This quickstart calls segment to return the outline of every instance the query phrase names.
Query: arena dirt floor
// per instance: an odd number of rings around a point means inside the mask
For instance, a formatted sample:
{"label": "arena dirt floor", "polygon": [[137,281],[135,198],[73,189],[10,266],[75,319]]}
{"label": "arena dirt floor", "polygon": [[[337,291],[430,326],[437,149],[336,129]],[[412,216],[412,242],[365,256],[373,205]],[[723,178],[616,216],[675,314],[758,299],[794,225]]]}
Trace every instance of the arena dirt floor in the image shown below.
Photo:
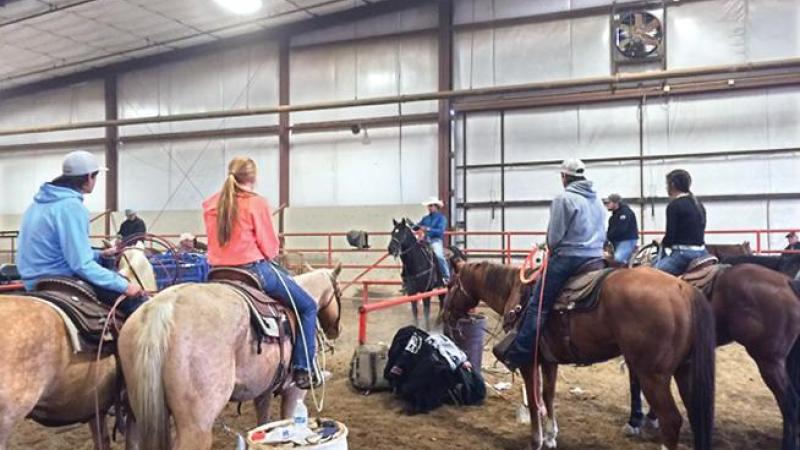
{"label": "arena dirt floor", "polygon": [[[387,393],[376,393],[366,396],[353,390],[347,379],[347,370],[356,340],[356,300],[347,301],[343,323],[345,329],[337,344],[336,354],[329,360],[328,368],[333,374],[325,401],[325,415],[346,423],[350,429],[349,444],[350,449],[481,450],[519,450],[528,448],[528,426],[516,423],[520,379],[516,378],[514,388],[501,394],[491,391],[483,407],[444,407],[429,414],[410,416],[403,412],[403,405]],[[619,359],[587,368],[561,367],[556,407],[561,431],[558,443],[560,449],[658,449],[656,436],[633,439],[622,436],[621,430],[628,413],[627,375],[621,372]],[[780,447],[781,421],[773,398],[762,382],[755,366],[741,347],[732,344],[718,351],[715,449],[776,449]],[[89,450],[93,448],[87,426],[50,430],[27,420],[18,427],[11,441],[10,449]],[[390,342],[394,331],[408,321],[410,314],[407,307],[376,312],[369,320],[369,340]],[[236,416],[236,405],[230,404],[221,420],[232,429],[244,430],[255,426],[251,405],[243,405],[243,416]],[[235,449],[235,439],[223,431],[220,424],[215,431],[214,449]],[[513,380],[509,374],[486,373],[489,384]],[[681,442],[688,448],[692,447],[688,424],[685,419]],[[484,367],[491,371],[493,359],[488,352],[484,358]],[[114,450],[125,448],[122,442],[113,445]]]}

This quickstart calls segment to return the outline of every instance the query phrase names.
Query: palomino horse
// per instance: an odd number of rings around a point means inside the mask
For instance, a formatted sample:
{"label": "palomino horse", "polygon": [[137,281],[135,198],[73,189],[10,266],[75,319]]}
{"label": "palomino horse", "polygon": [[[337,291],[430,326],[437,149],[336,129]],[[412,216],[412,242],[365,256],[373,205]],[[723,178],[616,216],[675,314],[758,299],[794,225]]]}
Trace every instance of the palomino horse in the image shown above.
{"label": "palomino horse", "polygon": [[[413,223],[407,218],[400,221],[393,220],[394,227],[391,236],[388,252],[395,257],[400,257],[402,264],[402,279],[405,295],[413,295],[434,289],[444,287],[444,284],[437,259],[430,248],[425,248],[426,244],[419,241],[412,229]],[[430,319],[431,301],[429,297],[423,301],[423,312],[424,326],[426,330],[430,330]],[[411,302],[412,312],[415,326],[419,325],[418,307],[417,302]],[[440,311],[443,300],[440,296]]]}
{"label": "palomino horse", "polygon": [[[259,424],[266,423],[272,394],[270,387],[276,376],[282,356],[287,365],[292,350],[290,342],[270,344],[264,342],[261,352],[257,351],[255,336],[248,307],[234,287],[224,284],[211,283],[207,284],[185,284],[166,289],[154,297],[129,318],[120,334],[119,353],[134,418],[129,418],[127,430],[128,449],[163,450],[171,448],[181,450],[202,450],[212,448],[212,428],[216,419],[229,401],[241,402],[254,400]],[[319,305],[318,318],[326,336],[334,340],[339,335],[340,296],[336,279],[341,269],[323,269],[296,276],[297,282],[317,300]],[[300,395],[293,386],[283,390],[283,416],[289,416]],[[176,442],[171,446],[169,419],[171,413],[176,424]]]}
{"label": "palomino horse", "polygon": [[[585,364],[603,361],[622,354],[631,368],[641,379],[645,395],[661,421],[662,448],[677,450],[682,419],[670,390],[670,380],[674,376],[689,414],[695,449],[710,450],[714,411],[714,321],[712,311],[701,292],[682,281],[653,269],[617,269],[603,281],[597,307],[584,312],[553,313],[544,326],[542,338],[559,364]],[[447,324],[452,324],[482,301],[502,317],[518,303],[523,286],[517,268],[482,262],[468,264],[459,271],[448,293],[443,318]],[[540,428],[537,401],[539,386],[534,386],[534,364],[520,367],[527,389],[532,426],[532,449],[556,446],[557,429],[553,404],[558,364],[541,360],[544,381],[543,398],[547,413],[544,440]]]}
{"label": "palomino horse", "polygon": [[[713,284],[710,301],[716,320],[718,346],[734,342],[741,344],[756,363],[763,379],[778,403],[783,420],[782,450],[798,450],[798,422],[800,418],[800,326],[800,300],[790,285],[791,279],[785,275],[762,266],[751,264],[741,264],[722,270]],[[640,394],[632,383],[631,395],[634,402]],[[641,416],[641,411],[631,410],[631,416]]]}
{"label": "palomino horse", "polygon": [[[60,426],[89,421],[96,450],[111,448],[105,417],[114,400],[117,384],[117,368],[113,355],[103,355],[99,360],[93,352],[75,352],[62,317],[50,306],[29,297],[9,295],[0,297],[0,354],[4,354],[4,361],[0,368],[0,450],[5,450],[8,438],[16,424],[27,416],[39,423],[48,426]],[[154,279],[153,271],[142,252],[135,249],[126,249],[124,253],[141,280]],[[157,288],[154,283],[150,285],[143,281],[143,289],[153,291]]]}

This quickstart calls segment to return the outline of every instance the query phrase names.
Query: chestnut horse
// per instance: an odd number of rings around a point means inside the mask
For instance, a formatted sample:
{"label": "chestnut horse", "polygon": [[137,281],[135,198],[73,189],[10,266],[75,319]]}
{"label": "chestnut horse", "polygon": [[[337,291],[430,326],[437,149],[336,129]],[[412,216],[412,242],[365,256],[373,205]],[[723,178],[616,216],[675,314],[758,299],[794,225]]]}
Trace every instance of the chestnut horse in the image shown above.
{"label": "chestnut horse", "polygon": [[[681,280],[650,268],[618,269],[603,281],[597,306],[589,311],[553,313],[545,324],[542,337],[559,363],[540,360],[544,382],[543,399],[547,414],[543,439],[536,396],[541,387],[534,385],[534,368],[532,363],[520,368],[526,385],[532,422],[532,449],[555,448],[557,431],[553,402],[557,377],[557,364],[585,364],[601,362],[623,354],[632,371],[638,375],[647,398],[661,422],[662,449],[677,450],[682,419],[670,390],[670,380],[674,377],[689,415],[696,450],[710,450],[714,415],[714,393],[715,341],[713,312],[701,292]],[[517,268],[482,262],[465,265],[456,275],[447,296],[443,318],[446,324],[452,324],[482,301],[502,317],[518,303],[523,286]]]}
{"label": "chestnut horse", "polygon": [[[783,425],[782,450],[797,450],[800,413],[800,338],[800,300],[790,285],[791,279],[782,273],[755,264],[741,264],[723,270],[715,281],[710,298],[710,302],[716,318],[718,345],[725,345],[732,342],[740,343],[756,363],[763,379],[775,398],[782,415]],[[634,401],[640,394],[632,385],[631,394]],[[640,417],[642,412],[634,409],[630,415]]]}
{"label": "chestnut horse", "polygon": [[[229,401],[241,402],[254,400],[259,424],[267,423],[272,393],[270,387],[276,376],[281,360],[288,366],[292,350],[291,342],[263,343],[258,352],[248,307],[233,286],[216,283],[179,285],[162,291],[130,317],[120,333],[119,354],[134,418],[129,416],[126,436],[129,450],[141,448],[145,450],[207,450],[212,448],[212,428],[216,419]],[[334,340],[339,334],[340,296],[337,280],[341,266],[333,270],[323,269],[296,276],[296,280],[319,304],[318,318],[325,335]],[[302,393],[288,383],[283,390],[283,415],[288,416]],[[170,413],[174,419],[176,430],[176,442],[171,446]]]}
{"label": "chestnut horse", "polygon": [[[95,449],[103,450],[111,447],[105,419],[107,412],[113,404],[116,392],[117,368],[113,355],[105,354],[98,361],[96,353],[85,351],[77,353],[72,345],[62,316],[43,301],[17,295],[0,296],[0,353],[4,358],[0,370],[0,450],[6,449],[8,439],[15,425],[26,416],[45,426],[61,426],[84,422],[90,425]],[[151,291],[156,289],[152,268],[143,253],[135,248],[123,251],[127,258],[122,274],[131,274],[131,266],[141,280],[153,280],[153,284],[143,281],[143,289]]]}

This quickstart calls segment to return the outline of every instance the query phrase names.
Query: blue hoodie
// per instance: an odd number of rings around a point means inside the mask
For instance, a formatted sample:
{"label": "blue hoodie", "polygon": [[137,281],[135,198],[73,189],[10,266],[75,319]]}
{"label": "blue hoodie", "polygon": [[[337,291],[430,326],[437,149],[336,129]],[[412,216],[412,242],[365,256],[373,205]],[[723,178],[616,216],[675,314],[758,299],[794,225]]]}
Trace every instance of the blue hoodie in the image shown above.
{"label": "blue hoodie", "polygon": [[605,225],[605,208],[593,188],[591,181],[581,180],[570,183],[562,194],[555,198],[551,205],[547,239],[550,251],[555,255],[599,258],[603,256],[603,248],[606,236]]}
{"label": "blue hoodie", "polygon": [[38,279],[47,276],[75,276],[102,288],[121,293],[127,289],[129,283],[122,276],[99,265],[100,253],[92,249],[89,239],[89,213],[83,202],[83,194],[72,189],[45,183],[34,197],[34,202],[24,214],[19,234],[19,249],[16,260],[19,271],[27,290],[32,290]]}

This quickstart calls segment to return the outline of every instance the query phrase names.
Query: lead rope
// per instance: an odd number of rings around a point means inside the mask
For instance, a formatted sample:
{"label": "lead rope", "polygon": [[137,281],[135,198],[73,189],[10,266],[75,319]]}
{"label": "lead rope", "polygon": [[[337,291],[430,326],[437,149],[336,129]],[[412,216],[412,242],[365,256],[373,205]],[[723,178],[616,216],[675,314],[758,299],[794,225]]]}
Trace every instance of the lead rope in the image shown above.
{"label": "lead rope", "polygon": [[539,292],[539,296],[537,308],[536,331],[533,352],[533,364],[532,368],[533,374],[533,380],[532,393],[535,406],[540,416],[546,415],[546,410],[541,398],[541,393],[539,387],[539,342],[541,337],[541,333],[543,302],[543,298],[545,287],[549,256],[548,252],[544,251],[542,263],[538,270],[529,278],[525,277],[525,272],[528,267],[533,268],[533,260],[539,249],[535,246],[528,255],[520,269],[520,280],[526,283],[531,282],[541,276],[541,288]]}
{"label": "lead rope", "polygon": [[[310,380],[310,389],[313,401],[317,414],[321,414],[324,407],[324,398],[326,390],[325,386],[326,384],[324,377],[320,375],[321,384],[322,384],[321,396],[318,400],[315,390],[313,376],[318,372],[316,361],[312,361],[308,355],[307,337],[301,323],[299,327],[301,339],[306,351],[306,361],[308,368]],[[299,322],[301,317],[298,310],[293,297],[285,281],[279,271],[272,264],[268,264],[280,281],[290,300],[292,307]],[[325,363],[325,358],[323,355],[323,366]],[[318,350],[316,353],[319,354]]]}

